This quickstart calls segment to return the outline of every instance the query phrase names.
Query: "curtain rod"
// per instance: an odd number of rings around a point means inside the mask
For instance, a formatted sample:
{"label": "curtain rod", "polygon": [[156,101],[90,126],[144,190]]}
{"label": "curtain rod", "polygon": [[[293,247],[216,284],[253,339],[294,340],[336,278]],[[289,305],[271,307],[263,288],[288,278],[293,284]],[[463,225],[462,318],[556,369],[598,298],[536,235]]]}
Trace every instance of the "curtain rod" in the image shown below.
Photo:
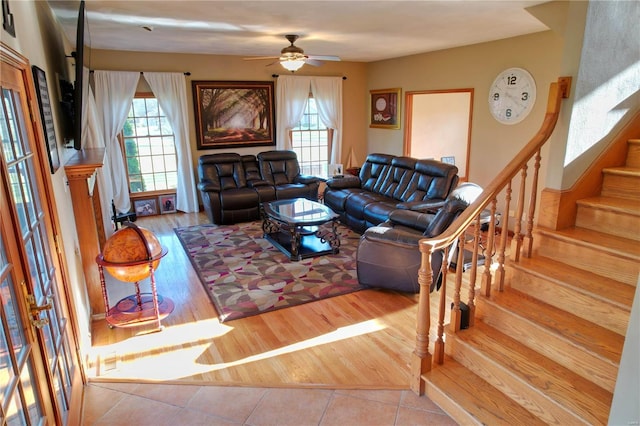
{"label": "curtain rod", "polygon": [[[278,78],[279,76],[279,74],[272,74],[273,79],[274,78]],[[348,78],[346,76],[342,76],[342,79],[345,80]]]}
{"label": "curtain rod", "polygon": [[[189,72],[184,72],[183,74],[187,76],[189,76],[192,74]],[[140,70],[140,75],[142,75],[145,73],[141,71]],[[93,73],[94,73],[94,70],[91,70],[88,72]]]}

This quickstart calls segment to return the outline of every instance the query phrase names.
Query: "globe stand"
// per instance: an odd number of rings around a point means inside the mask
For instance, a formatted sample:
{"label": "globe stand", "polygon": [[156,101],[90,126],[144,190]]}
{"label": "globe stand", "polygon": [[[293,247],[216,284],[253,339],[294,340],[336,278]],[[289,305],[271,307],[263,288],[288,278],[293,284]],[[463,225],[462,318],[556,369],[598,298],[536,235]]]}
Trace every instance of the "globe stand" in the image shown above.
{"label": "globe stand", "polygon": [[[144,247],[143,254],[134,253],[131,257],[125,255],[126,260],[119,258],[117,262],[105,259],[104,254],[100,254],[95,258],[98,265],[103,299],[105,308],[105,318],[110,328],[119,327],[129,327],[155,324],[155,332],[163,329],[161,321],[173,311],[174,305],[172,300],[157,294],[155,278],[155,269],[159,265],[160,259],[166,255],[168,251],[157,242],[152,253],[149,243],[143,233],[148,231],[140,228],[129,222],[125,222],[125,226],[132,228]],[[104,271],[105,267],[117,281],[134,283],[135,289],[135,294],[124,297],[112,307],[109,301]],[[140,289],[140,280],[150,278],[151,293],[142,293]],[[128,252],[131,247],[119,246],[120,242],[115,241],[115,248],[118,253]],[[115,234],[122,232],[126,232],[124,228]],[[153,235],[149,233],[153,240],[157,241]]]}

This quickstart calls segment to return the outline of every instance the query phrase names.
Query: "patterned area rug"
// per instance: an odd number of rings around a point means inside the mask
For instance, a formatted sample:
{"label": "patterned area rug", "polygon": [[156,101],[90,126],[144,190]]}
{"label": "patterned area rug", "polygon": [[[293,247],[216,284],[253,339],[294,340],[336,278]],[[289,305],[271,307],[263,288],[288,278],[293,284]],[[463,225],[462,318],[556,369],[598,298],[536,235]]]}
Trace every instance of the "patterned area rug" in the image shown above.
{"label": "patterned area rug", "polygon": [[177,235],[214,304],[222,322],[245,317],[361,290],[356,274],[356,252],[360,236],[342,225],[338,226],[341,244],[339,253],[320,256],[299,261],[290,261],[288,257],[263,238],[260,221],[225,226],[201,225],[174,229]]}

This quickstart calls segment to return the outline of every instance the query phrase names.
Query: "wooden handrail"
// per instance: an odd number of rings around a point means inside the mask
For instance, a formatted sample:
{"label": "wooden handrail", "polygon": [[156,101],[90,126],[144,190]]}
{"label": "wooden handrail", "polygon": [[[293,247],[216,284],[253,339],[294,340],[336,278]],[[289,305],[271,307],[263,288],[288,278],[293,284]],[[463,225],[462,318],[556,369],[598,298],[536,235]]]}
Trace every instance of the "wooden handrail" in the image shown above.
{"label": "wooden handrail", "polygon": [[[469,205],[459,217],[441,234],[435,237],[422,239],[419,244],[422,262],[418,275],[420,287],[415,351],[413,352],[411,389],[418,394],[424,393],[424,383],[421,376],[431,369],[431,355],[428,350],[430,323],[430,297],[429,293],[432,279],[430,258],[431,254],[441,249],[446,250],[457,240],[462,244],[467,229],[476,224],[476,245],[473,251],[475,260],[477,253],[477,240],[480,214],[488,207],[491,214],[488,245],[493,247],[496,205],[498,195],[506,188],[508,204],[511,198],[511,182],[520,172],[525,178],[527,165],[533,157],[536,161],[535,180],[540,160],[540,151],[551,135],[558,120],[562,99],[568,97],[571,83],[571,77],[561,77],[550,86],[546,112],[539,130],[513,159],[485,188],[475,201]],[[434,361],[440,363],[444,361],[444,342],[442,337],[442,318],[438,326],[438,335],[435,340]],[[442,283],[439,318],[443,317],[446,283]],[[523,184],[518,205],[518,221],[522,220],[523,209],[522,200]],[[504,247],[506,239],[504,234],[500,241],[501,253],[499,254],[500,262],[504,262]],[[460,279],[456,278],[456,293],[453,300],[459,302]],[[483,285],[483,289],[488,296],[490,288],[490,276]],[[490,275],[489,266],[485,263],[485,275]],[[507,231],[508,220],[503,226],[503,233]],[[452,315],[452,323],[460,321]],[[534,182],[533,191],[537,191],[537,182]],[[529,210],[529,215],[532,222],[533,211]],[[462,249],[458,258],[462,262]],[[535,205],[535,193],[531,199]],[[519,221],[517,225],[519,233],[520,226]],[[470,303],[473,309],[473,299]],[[458,311],[458,304],[454,309]],[[444,268],[447,262],[443,262]]]}

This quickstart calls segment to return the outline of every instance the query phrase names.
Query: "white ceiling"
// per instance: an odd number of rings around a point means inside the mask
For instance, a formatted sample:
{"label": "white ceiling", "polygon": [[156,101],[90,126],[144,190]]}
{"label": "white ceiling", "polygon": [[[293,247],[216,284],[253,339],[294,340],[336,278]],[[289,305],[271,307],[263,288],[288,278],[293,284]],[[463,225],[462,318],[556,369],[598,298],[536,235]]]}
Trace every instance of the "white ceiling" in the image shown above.
{"label": "white ceiling", "polygon": [[[369,62],[523,35],[549,29],[524,9],[546,1],[485,0],[411,1],[268,1],[231,1],[129,0],[119,1],[85,0],[90,46],[95,49],[252,56],[278,56],[282,48],[288,45],[284,34],[299,34],[300,38],[295,44],[310,55],[337,55],[344,61]],[[48,0],[69,39],[75,44],[76,21],[79,1]]]}

